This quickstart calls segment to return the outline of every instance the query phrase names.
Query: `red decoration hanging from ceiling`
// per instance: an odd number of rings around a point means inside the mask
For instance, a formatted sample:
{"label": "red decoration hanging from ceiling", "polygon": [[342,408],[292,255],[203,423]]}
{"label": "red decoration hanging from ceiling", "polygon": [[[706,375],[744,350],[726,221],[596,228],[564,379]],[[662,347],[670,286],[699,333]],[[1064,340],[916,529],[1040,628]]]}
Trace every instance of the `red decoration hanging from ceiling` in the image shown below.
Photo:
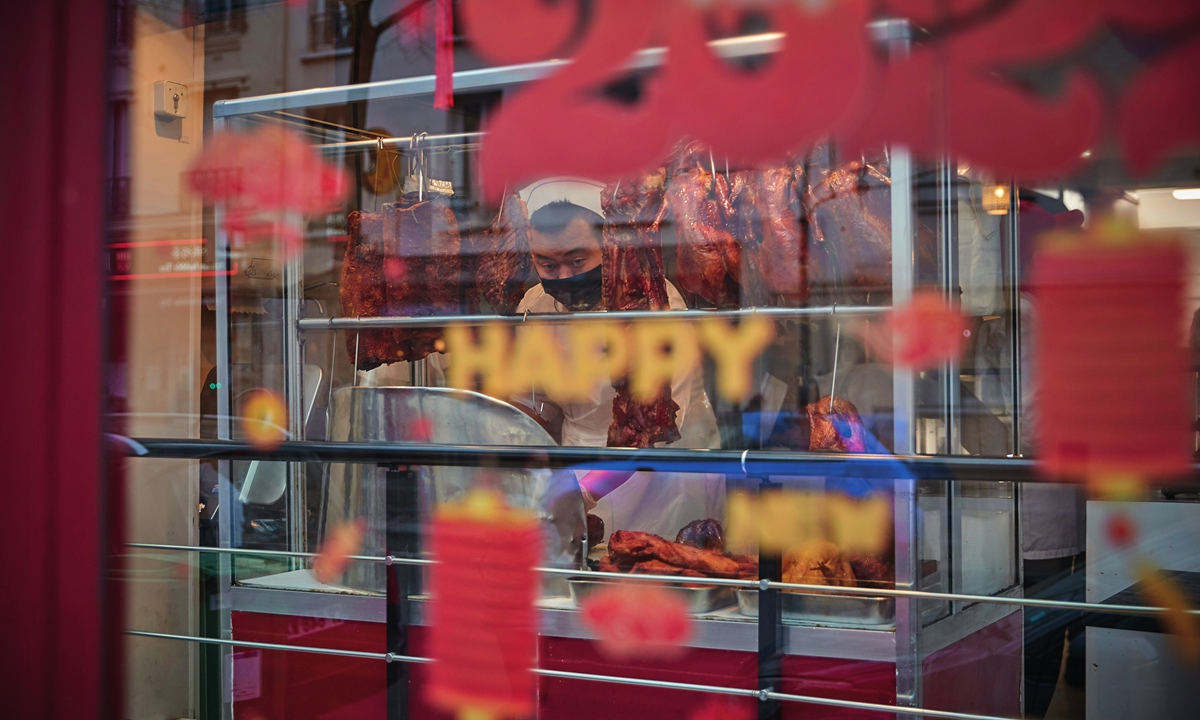
{"label": "red decoration hanging from ceiling", "polygon": [[[486,490],[474,490],[463,503],[440,507],[431,526],[431,548],[436,564],[430,568],[430,653],[434,660],[426,689],[431,703],[445,710],[475,717],[517,717],[533,714],[534,680],[531,671],[536,659],[537,612],[534,604],[540,587],[535,569],[542,556],[542,531],[534,516],[509,509],[498,495]],[[480,589],[485,589],[487,602],[480,602]]]}
{"label": "red decoration hanging from ceiling", "polygon": [[435,39],[435,80],[434,109],[447,109],[453,106],[453,84],[454,62],[453,35],[453,0],[436,0]]}
{"label": "red decoration hanging from ceiling", "polygon": [[[507,100],[485,126],[489,135],[479,154],[485,199],[496,202],[507,188],[547,175],[577,175],[609,182],[659,164],[680,137],[700,137],[719,155],[744,164],[765,161],[816,141],[826,127],[854,110],[867,64],[864,1],[842,0],[823,12],[813,14],[790,2],[739,3],[739,11],[761,13],[775,30],[787,32],[782,51],[766,58],[763,68],[737,68],[714,56],[705,27],[715,18],[688,0],[647,3],[637,0],[598,0],[572,63]],[[629,66],[638,51],[660,44],[666,45],[665,67],[654,73],[637,73]],[[610,91],[617,83],[625,83],[625,96]]]}
{"label": "red decoration hanging from ceiling", "polygon": [[1119,133],[1129,167],[1138,172],[1148,172],[1164,159],[1169,151],[1185,146],[1200,144],[1200,94],[1197,90],[1196,76],[1200,63],[1200,39],[1196,39],[1171,52],[1155,62],[1132,81],[1122,97],[1119,120]]}
{"label": "red decoration hanging from ceiling", "polygon": [[[507,99],[489,122],[480,161],[485,197],[495,203],[505,188],[550,175],[578,175],[608,181],[658,165],[680,138],[698,138],[734,164],[753,164],[781,157],[832,133],[850,155],[902,144],[928,160],[952,155],[1020,182],[1044,179],[1073,172],[1102,144],[1107,101],[1099,81],[1078,64],[1067,68],[1059,93],[1039,96],[1011,73],[1021,66],[1065,58],[1107,26],[1140,33],[1163,33],[1200,18],[1200,6],[1189,0],[951,0],[888,0],[870,17],[863,0],[842,0],[821,5],[784,0],[721,0],[704,4],[687,0],[595,0],[582,28],[579,2],[464,0],[462,7],[473,46],[491,60],[512,62],[542,59],[571,46],[575,51],[570,64]],[[1200,54],[1194,42],[1154,64],[1132,87],[1122,106],[1121,131],[1135,167],[1145,169],[1171,149],[1200,137],[1200,101],[1187,82]],[[751,15],[768,20],[782,47],[750,62],[718,58],[709,43],[721,34],[737,34],[741,21]],[[918,30],[912,40],[889,42],[890,58],[872,50],[865,27],[871,17],[909,18]],[[658,59],[636,53],[655,46],[667,51]]]}
{"label": "red decoration hanging from ceiling", "polygon": [[1104,489],[1187,473],[1191,468],[1192,419],[1189,415],[1189,359],[1181,337],[1185,314],[1183,294],[1188,257],[1181,243],[1141,235],[1113,220],[1100,220],[1086,233],[1054,233],[1043,235],[1032,272],[1037,314],[1034,375],[1039,381],[1039,465],[1043,473],[1054,478],[1086,480]]}

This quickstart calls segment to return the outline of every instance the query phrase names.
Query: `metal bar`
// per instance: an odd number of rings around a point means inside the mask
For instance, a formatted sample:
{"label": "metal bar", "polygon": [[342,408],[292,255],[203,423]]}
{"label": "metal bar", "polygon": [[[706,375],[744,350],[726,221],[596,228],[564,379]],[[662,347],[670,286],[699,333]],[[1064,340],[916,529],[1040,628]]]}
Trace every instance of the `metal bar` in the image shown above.
{"label": "metal bar", "polygon": [[[761,694],[782,687],[784,643],[781,600],[778,589],[770,585],[772,581],[778,582],[782,580],[782,556],[778,553],[760,552],[759,574],[761,579],[759,585],[758,645],[757,654],[757,673],[758,689]],[[758,720],[780,720],[782,716],[782,706],[777,700],[766,700],[758,704]],[[765,507],[763,496],[779,495],[781,484],[773,482],[767,477],[761,477],[758,488],[760,499]]]}
{"label": "metal bar", "polygon": [[[914,219],[912,158],[906,148],[891,149],[890,177],[891,181],[892,264],[892,305],[902,306],[911,300],[913,293],[915,256],[913,251]],[[916,587],[920,577],[922,536],[917,509],[917,481],[910,478],[925,476],[916,472],[910,475],[895,475],[896,479],[894,496],[895,580],[898,586]],[[896,629],[896,705],[917,706],[921,703],[920,604],[917,600],[906,597],[897,600],[895,609]],[[893,369],[893,391],[894,451],[899,454],[915,453],[915,376],[910,368],[895,365]],[[906,41],[897,41],[906,48]]]}
{"label": "metal bar", "polygon": [[[110,435],[116,450],[132,457],[155,458],[336,462],[515,468],[631,469],[644,471],[722,473],[736,475],[814,475],[884,479],[915,477],[956,481],[1063,482],[1038,476],[1035,462],[1028,458],[989,458],[966,456],[881,455],[797,452],[769,450],[713,450],[666,448],[633,449],[574,446],[562,447],[466,446],[403,442],[387,443],[359,443],[326,441],[284,442],[269,450],[241,441],[170,438],[128,438]],[[1161,481],[1161,486],[1200,485],[1200,465],[1194,465],[1191,476]]]}
{"label": "metal bar", "polygon": [[[954,600],[969,603],[984,603],[1052,609],[1061,609],[1122,615],[1152,616],[1169,612],[1168,608],[1050,600],[1044,599],[928,592],[915,590],[875,588],[853,588],[768,581],[767,588],[788,591],[800,591],[826,595],[910,598],[941,601]],[[695,584],[697,579],[677,576],[640,575],[559,568],[534,568],[539,573],[569,576],[585,574],[590,578],[611,579],[632,582],[651,582],[681,584]],[[228,549],[143,543],[127,543],[128,547],[204,553],[221,553],[315,558],[316,554],[279,551]],[[352,560],[368,562],[382,562],[415,566],[436,564],[434,560],[388,556],[347,556]],[[722,578],[704,578],[702,584],[762,590],[763,585],[761,580]],[[1200,610],[1190,610],[1189,614],[1200,615]]]}
{"label": "metal bar", "polygon": [[[385,507],[386,528],[385,539],[388,556],[415,556],[419,551],[419,524],[418,479],[416,471],[412,467],[394,468],[386,470]],[[409,629],[412,624],[410,596],[418,591],[416,570],[411,564],[389,563],[387,567],[386,600],[386,639],[388,652],[397,655],[407,655],[409,648]],[[409,702],[410,680],[406,664],[389,664],[387,674],[387,717],[391,720],[400,720],[409,717]]]}
{"label": "metal bar", "polygon": [[1012,405],[1012,440],[1011,453],[1015,456],[1020,456],[1022,448],[1022,425],[1021,421],[1022,401],[1022,383],[1021,360],[1022,347],[1021,330],[1021,264],[1019,222],[1019,190],[1015,185],[1010,183],[1009,190],[1009,212],[1005,219],[1006,231],[1006,245],[1009,274],[1008,297],[1009,315],[1012,320],[1011,332],[1011,365],[1010,370]]}
{"label": "metal bar", "polygon": [[[659,689],[688,691],[753,698],[763,701],[774,700],[880,712],[895,714],[897,707],[884,704],[841,700],[804,695],[719,686],[573,672],[536,668],[532,668],[529,672],[542,677],[616,684]],[[311,653],[362,659],[382,660],[389,663],[433,663],[432,658],[293,645],[244,641],[226,641],[207,638],[130,630],[126,630],[127,635],[203,643],[210,643],[270,650]],[[945,720],[1014,720],[1006,717],[952,712],[918,708],[906,708],[905,713]]]}
{"label": "metal bar", "polygon": [[[221,202],[214,205],[214,246],[213,267],[216,272],[214,277],[217,399],[217,439],[227,441],[232,439],[232,402],[230,281],[227,273],[231,263],[229,238],[224,228],[225,208]],[[232,516],[237,500],[236,489],[230,480],[232,463],[228,459],[217,461],[217,504],[218,544],[223,548],[231,548],[233,531]],[[232,556],[222,554],[218,560],[217,632],[222,640],[232,638],[232,607],[231,602]],[[220,656],[218,660],[220,683],[219,717],[225,719],[233,718],[233,660],[231,651],[225,648],[219,650]],[[218,132],[224,129],[226,120],[213,118],[213,131]]]}
{"label": "metal bar", "polygon": [[[385,146],[397,145],[407,147],[411,145],[414,136],[398,136],[364,140],[333,142],[314,145],[314,147],[321,149],[377,149],[381,144]],[[421,134],[419,142],[423,146],[430,143],[461,140],[481,140],[486,133],[480,132],[462,132],[464,133],[428,134]]]}
{"label": "metal bar", "polygon": [[[285,406],[287,410],[287,427],[291,438],[305,440],[304,415],[304,392],[302,380],[304,361],[304,338],[298,324],[305,314],[303,270],[303,252],[292,252],[285,262],[283,274],[283,297],[282,356]],[[292,462],[287,465],[286,476],[287,480],[286,493],[288,545],[290,549],[299,551],[307,549],[307,517],[306,469],[304,463]],[[295,229],[303,236],[303,222]]]}
{"label": "metal bar", "polygon": [[498,322],[518,324],[534,319],[549,322],[573,322],[658,319],[685,320],[712,318],[733,319],[759,316],[782,319],[815,316],[879,314],[889,311],[890,307],[878,306],[833,306],[794,308],[771,307],[730,310],[621,311],[526,316],[516,315],[411,316],[355,318],[339,317],[301,319],[298,324],[301,330],[316,330],[443,326],[454,323],[477,324]]}
{"label": "metal bar", "polygon": [[[191,546],[129,542],[125,546],[140,549],[151,549],[173,551],[182,551],[206,553],[288,558],[314,559],[320,555],[317,553],[234,548],[216,548],[200,546]],[[392,555],[378,556],[347,555],[346,559],[356,561],[406,565],[431,565],[436,561],[420,558],[397,557]]]}
{"label": "metal bar", "polygon": [[126,630],[125,634],[135,636],[186,641],[235,647],[242,647],[339,656],[363,659],[383,660],[387,662],[416,663],[432,663],[429,658],[362,651],[356,651],[297,645],[220,639],[133,630]]}
{"label": "metal bar", "polygon": [[[213,105],[214,118],[364,101],[433,94],[435,87],[435,75],[422,76],[336,87],[319,88],[220,101]],[[457,92],[495,89],[540,79],[567,65],[570,60],[545,61],[454,72],[453,89]],[[773,32],[712,41],[707,44],[721,58],[734,58],[777,52],[782,47],[784,33]],[[650,48],[637,52],[627,66],[630,70],[648,68],[662,64],[666,54],[665,48]]]}

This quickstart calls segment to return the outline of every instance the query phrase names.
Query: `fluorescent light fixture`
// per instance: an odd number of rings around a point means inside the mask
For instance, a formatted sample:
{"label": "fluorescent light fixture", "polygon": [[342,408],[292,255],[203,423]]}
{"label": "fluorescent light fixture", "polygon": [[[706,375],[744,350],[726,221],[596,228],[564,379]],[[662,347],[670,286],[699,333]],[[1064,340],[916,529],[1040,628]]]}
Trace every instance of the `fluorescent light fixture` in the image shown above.
{"label": "fluorescent light fixture", "polygon": [[1200,200],[1200,188],[1188,188],[1186,189],[1177,189],[1172,192],[1173,197],[1178,200]]}

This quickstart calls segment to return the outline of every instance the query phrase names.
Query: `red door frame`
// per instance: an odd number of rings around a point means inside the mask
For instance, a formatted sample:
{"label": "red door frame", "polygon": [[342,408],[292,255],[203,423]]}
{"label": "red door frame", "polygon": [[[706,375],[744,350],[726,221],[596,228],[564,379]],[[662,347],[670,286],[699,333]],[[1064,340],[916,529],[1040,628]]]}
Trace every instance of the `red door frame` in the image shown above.
{"label": "red door frame", "polygon": [[3,445],[3,501],[0,511],[0,686],[5,718],[91,718],[116,712],[121,688],[120,673],[118,604],[107,601],[104,579],[105,538],[121,536],[108,520],[105,504],[118,502],[122,494],[102,488],[101,385],[103,374],[102,242],[104,213],[102,148],[104,135],[110,3],[103,0],[30,0],[4,3],[0,15],[0,235],[0,441]]}

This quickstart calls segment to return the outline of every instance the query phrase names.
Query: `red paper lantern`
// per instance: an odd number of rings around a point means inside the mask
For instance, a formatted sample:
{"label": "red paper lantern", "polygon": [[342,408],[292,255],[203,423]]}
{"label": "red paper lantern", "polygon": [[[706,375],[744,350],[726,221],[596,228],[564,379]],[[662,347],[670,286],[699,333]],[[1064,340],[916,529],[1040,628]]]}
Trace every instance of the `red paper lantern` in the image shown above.
{"label": "red paper lantern", "polygon": [[1113,491],[1149,479],[1186,474],[1191,464],[1192,424],[1188,404],[1190,378],[1188,354],[1182,341],[1185,275],[1189,260],[1181,243],[1140,233],[1113,220],[1100,220],[1087,233],[1055,233],[1043,236],[1032,272],[1036,301],[1035,377],[1038,383],[1039,427],[1038,457],[1041,470],[1050,477],[1081,479]]}
{"label": "red paper lantern", "polygon": [[431,567],[430,649],[433,660],[427,690],[431,704],[465,718],[519,717],[534,712],[534,679],[530,670],[536,662],[537,612],[534,604],[539,586],[535,568],[542,556],[541,528],[533,515],[511,510],[497,493],[476,489],[460,504],[442,506],[432,523],[431,544],[436,564]]}

